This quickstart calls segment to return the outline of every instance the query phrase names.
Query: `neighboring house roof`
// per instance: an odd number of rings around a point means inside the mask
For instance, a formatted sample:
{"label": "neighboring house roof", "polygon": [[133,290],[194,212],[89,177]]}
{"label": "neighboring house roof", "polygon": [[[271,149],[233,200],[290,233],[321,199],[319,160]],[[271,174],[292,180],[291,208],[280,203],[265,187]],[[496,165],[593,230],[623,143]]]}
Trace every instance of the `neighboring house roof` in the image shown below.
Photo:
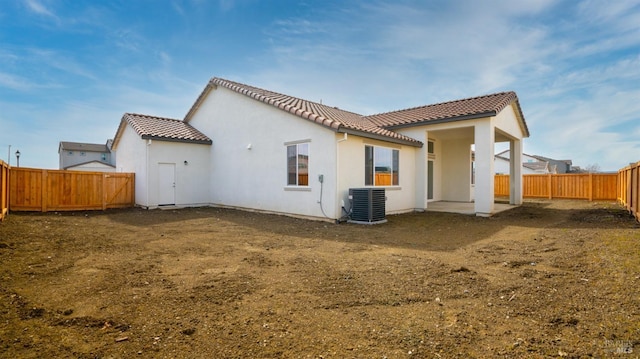
{"label": "neighboring house roof", "polygon": [[107,153],[110,151],[106,144],[101,144],[81,143],[73,142],[61,141],[59,147],[59,153],[62,151],[71,151],[94,152]]}
{"label": "neighboring house roof", "polygon": [[[522,166],[536,172],[543,172],[547,173],[550,172],[554,172],[549,167],[549,162],[543,161],[539,161],[537,162],[522,162]],[[494,156],[496,159],[508,162],[510,161],[509,157],[503,155],[510,150],[506,150],[499,153]]]}
{"label": "neighboring house roof", "polygon": [[523,163],[523,167],[525,167],[535,171],[541,171],[548,172],[548,162],[525,162],[527,163]]}
{"label": "neighboring house roof", "polygon": [[125,113],[122,118],[113,145],[115,149],[126,126],[129,124],[142,139],[153,139],[162,141],[179,142],[183,142],[212,145],[212,140],[208,137],[187,123],[180,120],[137,114]]}
{"label": "neighboring house roof", "polygon": [[[534,170],[540,170],[541,165],[536,165],[536,163],[545,163],[547,167],[543,168],[543,169],[550,173],[564,173],[574,171],[572,164],[572,160],[558,160],[542,156],[536,155],[530,155],[523,152],[523,156],[526,156],[536,160],[536,162],[523,162],[523,166],[530,168]],[[496,157],[508,160],[511,151],[507,149],[497,154],[496,153]],[[567,167],[563,166],[562,172],[558,172],[558,163],[564,163]],[[529,166],[526,164],[533,164]]]}
{"label": "neighboring house roof", "polygon": [[[510,161],[510,159],[506,157],[499,155],[501,154],[497,154],[494,156],[496,159],[500,159],[506,161]],[[475,150],[473,153],[473,154],[475,158]]]}
{"label": "neighboring house roof", "polygon": [[[554,159],[538,155],[532,155],[524,153],[523,152],[523,156],[527,156],[538,160],[544,162],[556,161],[557,162],[562,162],[566,163],[570,165],[572,164],[572,160],[569,159],[561,160]],[[495,155],[500,156],[508,159],[510,154],[510,151],[511,150],[507,149]]]}
{"label": "neighboring house roof", "polygon": [[511,104],[515,103],[516,111],[516,115],[522,128],[525,137],[529,137],[529,131],[524,118],[517,96],[515,92],[503,92],[493,94],[424,106],[367,116],[366,118],[379,126],[389,129],[426,124],[449,122],[494,116]]}
{"label": "neighboring house roof", "polygon": [[548,158],[543,156],[535,155],[530,155],[535,158],[536,158],[541,161],[545,161],[550,162],[550,161],[563,162],[571,166],[572,164],[572,160],[559,160]]}
{"label": "neighboring house roof", "polygon": [[319,124],[340,133],[349,133],[418,147],[422,146],[422,142],[380,127],[365,119],[362,115],[337,108],[306,100],[223,79],[217,78],[212,78],[185,117],[184,121],[188,123],[210,91],[218,86],[221,86],[300,117]]}
{"label": "neighboring house roof", "polygon": [[79,163],[64,167],[63,169],[65,170],[71,168],[86,166],[86,165],[96,163],[94,164],[99,164],[99,165],[108,167],[115,168],[115,166],[109,163],[101,161],[95,160],[91,161],[86,161],[88,162]]}

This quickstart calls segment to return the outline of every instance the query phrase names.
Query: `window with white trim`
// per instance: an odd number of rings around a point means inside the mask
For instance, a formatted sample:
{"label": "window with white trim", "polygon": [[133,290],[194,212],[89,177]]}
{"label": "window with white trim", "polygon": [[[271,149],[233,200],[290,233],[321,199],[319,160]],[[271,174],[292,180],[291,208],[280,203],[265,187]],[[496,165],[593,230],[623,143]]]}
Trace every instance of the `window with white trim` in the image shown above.
{"label": "window with white trim", "polygon": [[390,148],[365,145],[365,185],[370,186],[399,186],[399,150]]}
{"label": "window with white trim", "polygon": [[295,144],[287,145],[287,185],[292,186],[308,186],[309,182],[309,143],[299,143]]}

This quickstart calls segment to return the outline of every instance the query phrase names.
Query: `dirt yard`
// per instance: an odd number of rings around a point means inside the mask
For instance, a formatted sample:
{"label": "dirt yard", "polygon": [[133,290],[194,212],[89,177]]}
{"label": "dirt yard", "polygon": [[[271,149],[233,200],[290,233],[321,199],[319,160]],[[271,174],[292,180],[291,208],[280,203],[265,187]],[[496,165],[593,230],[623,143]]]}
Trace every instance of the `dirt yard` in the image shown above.
{"label": "dirt yard", "polygon": [[529,201],[523,206],[489,218],[440,213],[420,213],[390,216],[388,223],[374,226],[317,222],[278,216],[211,208],[148,211],[137,209],[74,213],[13,213],[0,226],[0,358],[74,357],[79,358],[435,358],[611,357],[634,358],[640,357],[640,226],[614,203],[571,201]]}

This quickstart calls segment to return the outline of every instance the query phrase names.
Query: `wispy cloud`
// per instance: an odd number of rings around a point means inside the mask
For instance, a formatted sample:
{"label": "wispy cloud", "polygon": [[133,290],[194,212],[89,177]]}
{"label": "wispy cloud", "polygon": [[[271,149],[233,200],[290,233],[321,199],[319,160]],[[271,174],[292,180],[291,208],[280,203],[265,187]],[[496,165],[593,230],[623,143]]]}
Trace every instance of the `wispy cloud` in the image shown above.
{"label": "wispy cloud", "polygon": [[12,74],[0,72],[0,87],[4,87],[16,91],[26,91],[36,86],[35,84],[30,82],[28,79],[17,76]]}
{"label": "wispy cloud", "polygon": [[[294,94],[316,100],[323,97],[330,103],[361,113],[384,111],[510,89],[518,91],[533,135],[529,147],[544,155],[574,158],[583,164],[601,161],[602,168],[615,168],[620,150],[629,152],[638,147],[624,132],[610,126],[625,126],[632,129],[640,111],[635,104],[640,96],[634,84],[640,82],[640,57],[636,48],[640,42],[640,4],[636,1],[622,1],[613,6],[607,1],[586,1],[579,4],[555,1],[519,1],[498,0],[487,2],[444,1],[418,5],[412,1],[376,2],[342,7],[327,17],[320,12],[303,20],[295,18],[277,19],[269,33],[270,55],[274,60],[269,69],[262,69],[250,78],[259,78],[264,85],[285,91],[289,88],[303,92]],[[591,143],[587,148],[576,143]]]}
{"label": "wispy cloud", "polygon": [[36,14],[57,19],[59,18],[48,8],[40,2],[36,0],[25,0],[25,3],[28,9]]}
{"label": "wispy cloud", "polygon": [[141,51],[143,41],[141,41],[142,39],[135,31],[125,28],[117,29],[109,34],[110,38],[117,46],[126,50],[137,52]]}
{"label": "wispy cloud", "polygon": [[[268,33],[276,68],[267,71],[277,76],[289,73],[293,68],[306,75],[296,81],[295,74],[291,76],[296,86],[308,81],[321,85],[340,76],[339,84],[332,86],[349,98],[356,97],[364,92],[383,91],[394,101],[416,105],[421,102],[445,100],[455,96],[486,93],[514,85],[523,75],[534,76],[551,70],[545,59],[554,49],[543,45],[549,33],[545,26],[535,24],[521,25],[517,16],[533,16],[549,7],[552,2],[527,2],[522,6],[509,5],[508,1],[500,2],[503,6],[488,6],[474,3],[455,7],[456,2],[439,2],[434,5],[418,6],[411,2],[381,2],[367,3],[341,9],[326,16],[321,12],[302,20],[294,18],[276,20]],[[389,86],[402,88],[388,92]],[[341,75],[327,77],[327,72]],[[385,83],[377,88],[375,82]]]}
{"label": "wispy cloud", "polygon": [[[636,0],[586,0],[578,2],[559,0],[464,0],[330,1],[319,3],[293,2],[284,7],[253,0],[172,0],[138,14],[140,7],[129,1],[84,5],[52,0],[23,0],[16,6],[1,9],[0,32],[17,35],[0,49],[0,120],[42,121],[42,136],[101,142],[109,135],[123,112],[140,112],[181,119],[211,76],[219,76],[366,114],[387,111],[505,90],[516,90],[533,136],[525,142],[525,151],[550,157],[571,158],[579,166],[597,162],[606,170],[632,160],[639,153],[640,93],[640,2]],[[87,137],[88,129],[101,129],[97,139]],[[55,127],[79,128],[77,132],[56,132]]]}
{"label": "wispy cloud", "polygon": [[92,70],[91,70],[85,65],[75,59],[73,54],[68,54],[58,51],[40,48],[31,48],[29,51],[30,61],[40,64],[41,67],[46,68],[51,68],[71,74],[93,80],[97,79]]}

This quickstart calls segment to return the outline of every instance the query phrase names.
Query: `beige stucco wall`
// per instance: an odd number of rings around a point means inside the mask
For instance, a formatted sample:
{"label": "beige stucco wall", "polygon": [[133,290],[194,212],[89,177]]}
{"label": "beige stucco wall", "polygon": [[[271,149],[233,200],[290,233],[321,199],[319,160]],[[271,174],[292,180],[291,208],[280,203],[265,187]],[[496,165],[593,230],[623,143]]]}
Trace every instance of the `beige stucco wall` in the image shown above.
{"label": "beige stucco wall", "polygon": [[469,202],[472,200],[471,189],[471,140],[464,138],[462,139],[441,140],[441,146],[442,166],[441,170],[442,176],[447,179],[442,182],[441,192],[442,192],[441,198],[446,201],[465,202]]}
{"label": "beige stucco wall", "polygon": [[[212,139],[213,143],[209,160],[210,176],[209,191],[212,205],[233,207],[289,214],[308,217],[337,219],[341,214],[336,195],[336,133],[320,125],[285,112],[272,106],[234,92],[223,87],[219,87],[210,92],[189,123]],[[287,158],[286,145],[295,142],[309,142],[309,186],[287,186]],[[325,176],[322,185],[318,179],[319,175]]]}
{"label": "beige stucco wall", "polygon": [[518,119],[517,120],[514,104],[512,104],[496,115],[494,124],[497,129],[506,134],[512,138],[518,139],[522,139],[524,137],[524,133],[521,127],[520,127]]}
{"label": "beige stucco wall", "polygon": [[385,204],[386,214],[393,214],[413,211],[415,207],[415,165],[416,147],[407,146],[369,139],[353,135],[347,135],[345,140],[344,134],[337,134],[338,148],[338,173],[339,177],[338,188],[338,204],[344,203],[349,209],[348,192],[349,188],[365,188],[365,146],[370,145],[399,150],[399,186],[383,186],[375,188],[384,188],[387,199]]}

